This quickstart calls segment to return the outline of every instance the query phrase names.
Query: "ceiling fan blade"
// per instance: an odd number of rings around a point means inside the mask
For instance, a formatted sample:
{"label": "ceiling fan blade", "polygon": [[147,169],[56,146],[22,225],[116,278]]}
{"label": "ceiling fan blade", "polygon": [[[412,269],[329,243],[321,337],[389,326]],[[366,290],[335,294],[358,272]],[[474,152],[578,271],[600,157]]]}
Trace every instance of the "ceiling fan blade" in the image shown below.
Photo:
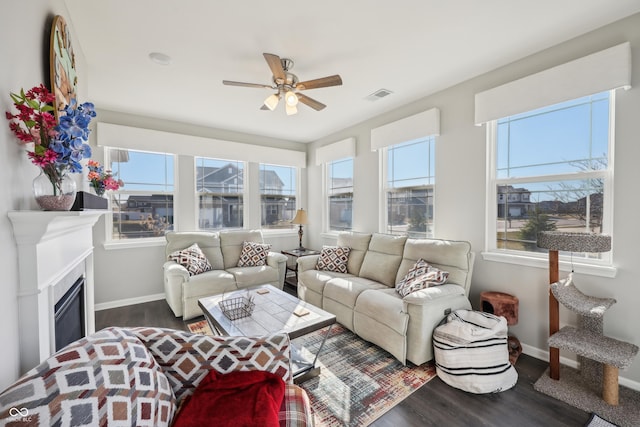
{"label": "ceiling fan blade", "polygon": [[264,88],[275,89],[274,87],[270,85],[262,84],[250,83],[233,81],[223,80],[223,84],[225,85],[236,86],[246,87],[257,88]]}
{"label": "ceiling fan blade", "polygon": [[285,78],[285,73],[280,57],[276,55],[267,53],[262,53],[269,66],[275,79],[280,82],[284,82]]}
{"label": "ceiling fan blade", "polygon": [[323,110],[326,106],[326,105],[301,93],[296,93],[297,98],[298,96],[298,101],[301,102],[317,111]]}
{"label": "ceiling fan blade", "polygon": [[307,81],[297,83],[296,89],[301,90],[313,89],[318,88],[334,86],[342,85],[342,78],[338,75],[334,75],[326,77]]}

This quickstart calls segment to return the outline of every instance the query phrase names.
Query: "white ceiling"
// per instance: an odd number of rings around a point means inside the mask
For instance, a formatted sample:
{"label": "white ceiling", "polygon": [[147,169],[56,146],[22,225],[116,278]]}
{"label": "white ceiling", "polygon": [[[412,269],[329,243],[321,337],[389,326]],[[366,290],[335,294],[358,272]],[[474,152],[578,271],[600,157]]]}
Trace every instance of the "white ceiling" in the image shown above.
{"label": "white ceiling", "polygon": [[[640,11],[640,0],[397,0],[393,1],[357,0],[306,0],[293,2],[185,0],[65,0],[80,47],[87,60],[89,99],[100,108],[301,142],[312,141],[579,35]],[[305,94],[328,105],[319,113],[304,105],[298,106],[298,115],[286,116],[282,101],[275,111],[261,111],[259,107],[272,90],[224,86],[222,79],[271,84],[271,73],[263,57],[263,51],[292,59],[296,63],[292,71],[303,81],[340,73],[343,86],[308,90]],[[158,65],[148,59],[149,52],[163,52],[173,59],[169,66]],[[381,88],[393,91],[392,95],[374,102],[364,100],[366,96]]]}

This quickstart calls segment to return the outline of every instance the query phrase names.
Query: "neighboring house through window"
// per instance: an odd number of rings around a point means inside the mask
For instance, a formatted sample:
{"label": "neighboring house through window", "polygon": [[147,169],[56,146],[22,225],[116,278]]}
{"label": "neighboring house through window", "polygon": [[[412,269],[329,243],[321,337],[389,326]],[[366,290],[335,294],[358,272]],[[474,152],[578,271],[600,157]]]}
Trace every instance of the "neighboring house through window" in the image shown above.
{"label": "neighboring house through window", "polygon": [[412,237],[433,237],[433,204],[435,176],[434,136],[392,145],[383,148],[382,153],[386,175],[384,190],[384,194],[386,205],[386,227],[385,232],[393,234],[403,234]]}
{"label": "neighboring house through window", "polygon": [[[542,231],[557,230],[561,231],[602,233],[611,231],[610,201],[613,170],[610,159],[613,142],[610,137],[610,118],[613,114],[614,91],[588,96],[489,122],[489,141],[495,164],[491,186],[497,197],[494,241],[490,248],[509,251],[545,252],[536,246],[537,234]],[[582,254],[589,257],[600,257],[599,254]]]}
{"label": "neighboring house through window", "polygon": [[244,194],[245,168],[244,162],[236,161],[196,157],[196,190],[199,201],[198,226],[203,230],[215,230],[227,228],[242,228],[244,223]]}
{"label": "neighboring house through window", "polygon": [[121,149],[107,148],[105,153],[107,169],[111,169],[115,177],[122,179],[125,185],[116,191],[110,192],[110,208],[113,213],[111,217],[112,227],[110,240],[136,239],[143,238],[163,237],[165,232],[173,229],[174,219],[173,201],[175,188],[174,175],[174,156],[170,154]]}
{"label": "neighboring house through window", "polygon": [[296,212],[297,176],[297,168],[286,166],[280,166],[264,164],[260,164],[259,171],[259,180],[261,200],[261,226],[265,229],[290,229],[294,227],[290,222],[294,217]]}
{"label": "neighboring house through window", "polygon": [[353,158],[345,158],[326,163],[327,190],[326,199],[328,215],[328,223],[329,231],[344,231],[352,229],[353,183]]}

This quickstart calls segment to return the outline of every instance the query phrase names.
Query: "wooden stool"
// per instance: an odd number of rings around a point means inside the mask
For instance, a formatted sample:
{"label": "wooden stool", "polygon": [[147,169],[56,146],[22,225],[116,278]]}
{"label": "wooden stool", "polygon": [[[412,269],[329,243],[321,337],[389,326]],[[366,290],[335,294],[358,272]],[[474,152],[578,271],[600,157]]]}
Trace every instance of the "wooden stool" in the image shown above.
{"label": "wooden stool", "polygon": [[[508,325],[514,325],[518,323],[518,315],[519,301],[517,297],[506,293],[485,291],[480,293],[480,305],[482,311],[496,315],[505,317]],[[514,365],[522,351],[521,345],[518,339],[514,336],[508,336],[509,359],[512,365]]]}

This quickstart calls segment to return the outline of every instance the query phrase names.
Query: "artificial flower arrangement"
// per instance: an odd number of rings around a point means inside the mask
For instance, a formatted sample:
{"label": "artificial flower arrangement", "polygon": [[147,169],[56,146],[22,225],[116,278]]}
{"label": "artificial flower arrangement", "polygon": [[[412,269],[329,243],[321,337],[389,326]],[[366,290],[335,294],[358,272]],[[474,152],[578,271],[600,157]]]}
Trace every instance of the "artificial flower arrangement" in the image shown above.
{"label": "artificial flower arrangement", "polygon": [[60,116],[57,123],[53,113],[55,96],[42,84],[26,92],[22,89],[19,94],[11,93],[11,99],[19,114],[6,113],[6,118],[10,121],[9,127],[22,144],[33,144],[33,148],[27,148],[27,154],[31,161],[42,170],[53,186],[53,195],[62,194],[62,180],[67,173],[78,173],[82,172],[81,160],[91,157],[91,149],[87,142],[90,131],[88,127],[92,118],[96,116],[93,104],[88,102],[79,105],[73,98]]}
{"label": "artificial flower arrangement", "polygon": [[123,181],[119,179],[116,180],[110,170],[105,170],[103,166],[98,162],[93,160],[88,160],[87,165],[89,170],[88,177],[91,186],[95,191],[97,195],[102,196],[106,190],[116,190],[125,185]]}

